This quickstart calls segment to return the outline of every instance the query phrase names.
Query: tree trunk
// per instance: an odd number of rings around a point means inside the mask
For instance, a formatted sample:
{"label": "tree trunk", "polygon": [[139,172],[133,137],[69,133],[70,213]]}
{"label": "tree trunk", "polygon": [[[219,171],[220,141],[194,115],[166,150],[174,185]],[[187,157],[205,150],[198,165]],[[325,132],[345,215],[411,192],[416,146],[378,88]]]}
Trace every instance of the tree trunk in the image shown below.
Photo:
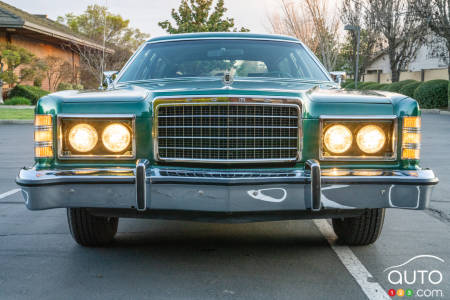
{"label": "tree trunk", "polygon": [[395,40],[388,40],[388,45],[389,43],[388,50],[389,61],[391,72],[391,82],[398,82],[399,80],[400,71],[398,67],[398,64],[396,60],[396,47]]}
{"label": "tree trunk", "polygon": [[391,82],[398,82],[399,80],[400,75],[400,71],[398,67],[398,65],[395,61],[395,57],[394,55],[390,55],[390,60],[391,78]]}
{"label": "tree trunk", "polygon": [[[448,37],[447,40],[447,51],[448,55],[447,59],[448,69],[448,74],[449,78],[448,78],[450,81],[450,37]],[[449,97],[449,109],[450,107],[450,96]],[[450,9],[450,0],[448,3]],[[450,91],[449,90],[449,95],[450,95]]]}
{"label": "tree trunk", "polygon": [[391,77],[392,82],[398,82],[400,77],[400,71],[398,70],[392,70],[392,79]]}

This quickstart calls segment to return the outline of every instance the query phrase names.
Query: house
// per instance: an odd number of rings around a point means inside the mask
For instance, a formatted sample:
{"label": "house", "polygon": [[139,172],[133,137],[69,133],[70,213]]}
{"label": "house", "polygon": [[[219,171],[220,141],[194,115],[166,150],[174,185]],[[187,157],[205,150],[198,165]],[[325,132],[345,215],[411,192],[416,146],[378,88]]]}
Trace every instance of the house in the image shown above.
{"label": "house", "polygon": [[[400,74],[400,80],[404,80],[411,79],[419,81],[427,81],[435,79],[442,79],[449,80],[448,65],[441,59],[430,55],[429,45],[423,44],[417,51],[415,59],[409,63],[406,70],[402,71]],[[363,81],[370,81],[382,83],[391,83],[391,72],[388,55],[383,53],[382,53],[367,67],[363,75]]]}
{"label": "house", "polygon": [[[26,49],[38,58],[55,57],[60,61],[69,63],[72,70],[73,79],[74,83],[78,83],[79,77],[80,56],[76,50],[85,47],[93,50],[102,51],[104,45],[91,40],[84,36],[74,33],[67,27],[52,20],[48,19],[46,15],[34,15],[0,1],[0,44],[12,44]],[[48,90],[54,90],[54,87],[50,86],[48,80],[42,80],[42,88]],[[111,49],[106,48],[105,51],[112,53]],[[32,82],[24,82],[24,84],[32,84]]]}

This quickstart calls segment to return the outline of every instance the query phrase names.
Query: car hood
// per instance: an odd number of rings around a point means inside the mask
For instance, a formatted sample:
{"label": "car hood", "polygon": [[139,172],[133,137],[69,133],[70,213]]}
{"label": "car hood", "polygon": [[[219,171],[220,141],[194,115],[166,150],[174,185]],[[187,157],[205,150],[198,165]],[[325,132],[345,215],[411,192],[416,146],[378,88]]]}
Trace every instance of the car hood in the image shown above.
{"label": "car hood", "polygon": [[287,97],[300,98],[304,107],[305,117],[314,118],[324,114],[344,113],[349,114],[378,114],[382,115],[393,114],[395,104],[406,97],[402,95],[382,91],[353,91],[340,89],[332,82],[321,82],[260,78],[243,79],[235,80],[231,85],[225,85],[220,79],[202,78],[184,78],[182,79],[160,80],[119,84],[112,89],[106,90],[84,91],[65,91],[52,94],[48,97],[57,100],[60,112],[73,113],[95,107],[104,112],[113,111],[114,107],[120,106],[122,111],[139,114],[137,111],[148,112],[153,100],[160,97],[174,97],[223,96],[280,97]]}
{"label": "car hood", "polygon": [[276,95],[297,97],[301,94],[305,94],[311,101],[318,102],[360,103],[369,103],[390,104],[391,102],[389,95],[373,91],[351,91],[339,89],[334,83],[328,82],[300,81],[296,80],[265,79],[257,79],[235,80],[231,85],[226,85],[220,80],[186,80],[188,79],[176,80],[152,81],[144,83],[132,84],[130,85],[148,90],[154,97],[182,95],[205,95],[203,94],[216,95],[226,94],[235,95],[247,95],[251,94],[261,96],[271,96]]}
{"label": "car hood", "polygon": [[240,94],[269,95],[279,94],[296,96],[300,93],[307,93],[312,101],[320,102],[371,103],[391,103],[391,98],[385,93],[370,91],[353,91],[337,89],[335,84],[331,82],[301,81],[295,80],[267,79],[235,80],[231,85],[225,85],[221,80],[215,79],[189,79],[153,80],[150,81],[120,84],[114,89],[108,90],[72,91],[65,91],[52,94],[61,98],[66,102],[91,101],[136,101],[143,100],[150,96],[156,97],[161,96],[175,95],[230,94]]}

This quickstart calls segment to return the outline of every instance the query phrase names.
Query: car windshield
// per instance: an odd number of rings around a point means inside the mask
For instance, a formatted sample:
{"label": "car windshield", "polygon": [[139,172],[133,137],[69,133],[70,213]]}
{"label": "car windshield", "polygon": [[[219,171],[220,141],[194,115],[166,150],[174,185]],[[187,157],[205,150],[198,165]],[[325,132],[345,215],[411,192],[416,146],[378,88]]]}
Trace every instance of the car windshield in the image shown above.
{"label": "car windshield", "polygon": [[221,77],[228,72],[236,78],[242,77],[246,78],[255,77],[285,78],[306,80],[329,81],[328,77],[311,55],[300,43],[260,40],[249,40],[216,39],[212,40],[198,40],[151,43],[146,44],[128,66],[119,79],[119,82],[172,78],[195,77]]}

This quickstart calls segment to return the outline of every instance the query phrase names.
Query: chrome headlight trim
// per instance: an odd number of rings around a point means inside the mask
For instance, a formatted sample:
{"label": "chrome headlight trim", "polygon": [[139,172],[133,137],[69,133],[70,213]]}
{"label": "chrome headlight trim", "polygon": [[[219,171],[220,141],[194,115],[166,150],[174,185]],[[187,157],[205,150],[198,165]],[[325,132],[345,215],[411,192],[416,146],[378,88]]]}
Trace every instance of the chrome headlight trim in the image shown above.
{"label": "chrome headlight trim", "polygon": [[[57,158],[60,160],[132,160],[136,158],[136,137],[135,122],[136,116],[133,114],[61,114],[57,116]],[[85,120],[100,119],[107,120],[118,121],[122,120],[131,121],[132,129],[132,133],[131,146],[132,154],[126,156],[114,154],[96,155],[63,155],[63,144],[62,121],[65,119],[76,119]],[[101,139],[98,140],[101,142]]]}
{"label": "chrome headlight trim", "polygon": [[[393,161],[397,160],[398,154],[398,120],[397,116],[393,115],[320,115],[319,120],[320,125],[319,128],[320,132],[319,137],[319,159],[322,161]],[[388,120],[393,122],[392,143],[392,151],[393,155],[389,157],[381,156],[363,156],[365,157],[357,156],[324,156],[323,153],[324,148],[323,141],[323,137],[324,121],[356,121],[367,122],[374,121],[375,125],[377,120],[378,121]]]}

